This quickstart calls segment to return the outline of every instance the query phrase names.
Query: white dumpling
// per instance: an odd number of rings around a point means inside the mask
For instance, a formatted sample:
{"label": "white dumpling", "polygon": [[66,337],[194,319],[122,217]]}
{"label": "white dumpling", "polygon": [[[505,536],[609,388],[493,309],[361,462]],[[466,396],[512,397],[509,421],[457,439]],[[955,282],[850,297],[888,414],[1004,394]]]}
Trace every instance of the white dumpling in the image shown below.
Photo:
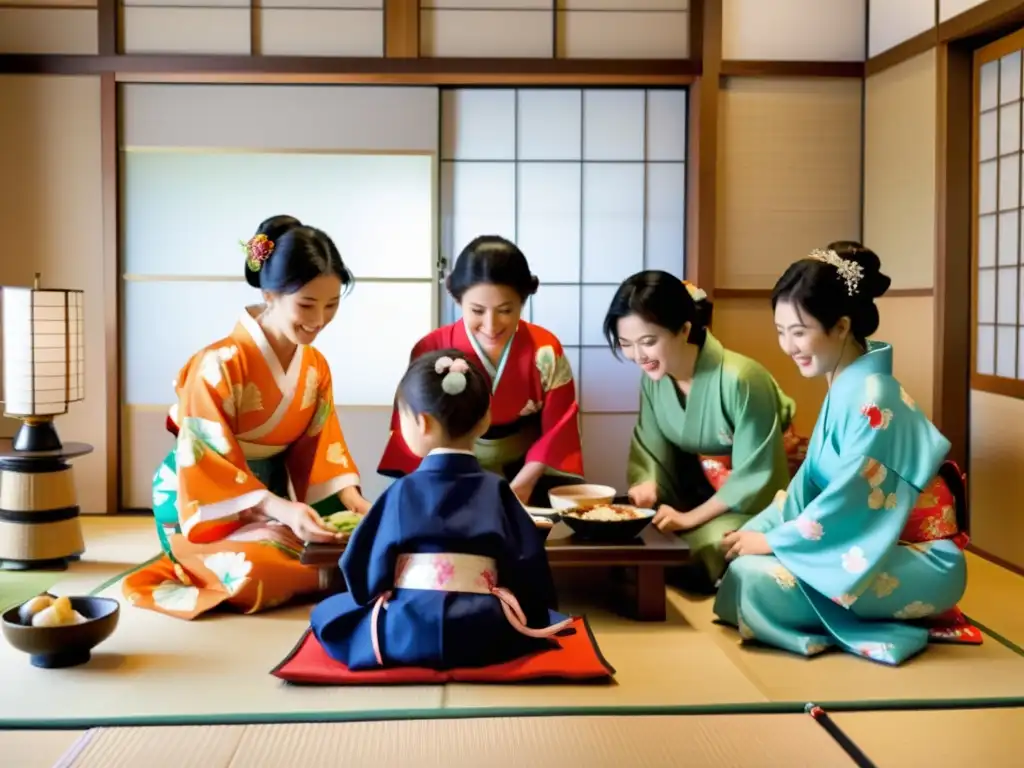
{"label": "white dumpling", "polygon": [[62,622],[62,615],[52,604],[37,613],[32,618],[32,627],[54,627],[61,626]]}
{"label": "white dumpling", "polygon": [[31,625],[34,616],[54,603],[54,598],[50,595],[44,594],[35,597],[23,604],[19,609],[19,617],[22,623],[26,625]]}

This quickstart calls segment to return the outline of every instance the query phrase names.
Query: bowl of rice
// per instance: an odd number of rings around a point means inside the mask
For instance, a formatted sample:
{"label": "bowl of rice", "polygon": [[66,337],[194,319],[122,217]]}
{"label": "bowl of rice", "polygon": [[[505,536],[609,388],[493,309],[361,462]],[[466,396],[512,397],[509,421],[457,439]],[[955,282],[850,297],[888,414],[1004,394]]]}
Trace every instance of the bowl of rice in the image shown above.
{"label": "bowl of rice", "polygon": [[609,542],[627,542],[637,537],[652,522],[654,510],[622,504],[596,504],[575,507],[560,512],[561,520],[580,538],[596,541]]}

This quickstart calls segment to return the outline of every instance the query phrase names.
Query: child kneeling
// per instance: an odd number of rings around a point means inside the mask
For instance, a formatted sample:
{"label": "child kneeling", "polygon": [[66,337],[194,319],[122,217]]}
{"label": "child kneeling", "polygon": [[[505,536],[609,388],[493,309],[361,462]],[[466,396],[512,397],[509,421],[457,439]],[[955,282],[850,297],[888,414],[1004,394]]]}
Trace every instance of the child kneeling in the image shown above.
{"label": "child kneeling", "polygon": [[571,618],[553,612],[555,592],[542,534],[503,478],[482,469],[473,452],[474,442],[489,428],[490,388],[486,379],[456,349],[426,354],[413,362],[400,383],[397,396],[402,435],[410,449],[423,459],[416,471],[396,481],[383,493],[353,533],[340,562],[349,592],[327,598],[312,611],[311,626],[327,654],[355,671],[395,665],[444,669],[489,666],[553,647],[551,636],[571,625]]}

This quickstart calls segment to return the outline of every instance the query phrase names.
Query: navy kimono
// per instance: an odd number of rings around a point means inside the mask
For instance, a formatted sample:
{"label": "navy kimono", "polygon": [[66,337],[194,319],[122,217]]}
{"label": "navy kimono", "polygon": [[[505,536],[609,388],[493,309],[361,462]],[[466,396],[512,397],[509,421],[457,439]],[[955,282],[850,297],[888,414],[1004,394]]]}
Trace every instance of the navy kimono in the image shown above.
{"label": "navy kimono", "polygon": [[474,455],[463,452],[435,452],[425,457],[417,470],[391,484],[355,530],[339,563],[349,591],[325,599],[312,610],[311,626],[326,653],[355,671],[396,665],[443,669],[489,666],[553,647],[553,640],[530,636],[515,628],[508,605],[488,590],[499,586],[515,597],[527,632],[569,619],[554,612],[556,601],[552,577],[544,547],[544,537],[502,477],[482,469]]}

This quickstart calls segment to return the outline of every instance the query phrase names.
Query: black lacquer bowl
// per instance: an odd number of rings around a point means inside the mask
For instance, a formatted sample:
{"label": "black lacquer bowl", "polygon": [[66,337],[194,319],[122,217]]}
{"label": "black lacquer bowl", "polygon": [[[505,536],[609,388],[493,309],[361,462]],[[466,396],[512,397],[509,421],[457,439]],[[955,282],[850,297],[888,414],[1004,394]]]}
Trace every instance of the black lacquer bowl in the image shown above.
{"label": "black lacquer bowl", "polygon": [[19,616],[19,607],[12,608],[4,613],[0,622],[4,638],[15,648],[29,655],[31,664],[37,667],[51,669],[72,667],[87,663],[91,659],[91,650],[110,637],[117,626],[119,619],[120,605],[116,599],[97,597],[69,597],[72,607],[86,619],[84,623],[54,627],[36,627],[23,624]]}
{"label": "black lacquer bowl", "polygon": [[[612,521],[583,519],[574,515],[575,512],[588,510],[593,507],[581,507],[560,511],[561,519],[579,538],[601,543],[625,543],[637,538],[653,520],[655,510],[638,508],[623,504],[615,504],[610,506],[627,508],[633,511],[638,517],[621,519]],[[593,505],[597,506],[608,506],[610,505]]]}

